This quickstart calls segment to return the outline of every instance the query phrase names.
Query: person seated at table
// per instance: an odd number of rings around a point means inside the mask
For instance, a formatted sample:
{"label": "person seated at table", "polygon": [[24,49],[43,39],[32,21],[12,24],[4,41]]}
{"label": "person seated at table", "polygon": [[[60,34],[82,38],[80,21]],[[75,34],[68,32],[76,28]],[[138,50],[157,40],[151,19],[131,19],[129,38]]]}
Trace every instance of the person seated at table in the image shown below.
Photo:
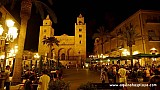
{"label": "person seated at table", "polygon": [[34,90],[32,85],[32,81],[35,79],[31,76],[30,75],[29,79],[26,80],[24,86],[24,90]]}
{"label": "person seated at table", "polygon": [[150,90],[160,90],[160,76],[155,76],[151,77],[151,78],[149,82],[149,85],[156,85],[154,86],[150,86],[150,88],[149,86]]}
{"label": "person seated at table", "polygon": [[157,67],[154,71],[155,75],[160,75],[160,65],[158,66]]}

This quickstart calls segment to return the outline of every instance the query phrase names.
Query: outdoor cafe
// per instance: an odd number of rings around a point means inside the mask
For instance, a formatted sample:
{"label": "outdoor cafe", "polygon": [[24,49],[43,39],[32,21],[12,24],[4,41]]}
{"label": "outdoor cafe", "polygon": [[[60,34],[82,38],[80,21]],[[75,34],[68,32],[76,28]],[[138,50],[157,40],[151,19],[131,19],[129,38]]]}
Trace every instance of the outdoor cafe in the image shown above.
{"label": "outdoor cafe", "polygon": [[112,57],[107,57],[103,58],[93,59],[91,60],[91,64],[98,64],[102,65],[106,64],[104,65],[114,64],[118,64],[122,65],[127,64],[127,65],[131,64],[131,60],[133,60],[133,64],[136,64],[134,63],[139,62],[141,66],[150,65],[154,64],[155,65],[160,65],[160,54],[144,54],[140,53],[142,54],[138,54],[130,56],[131,55],[126,56]]}

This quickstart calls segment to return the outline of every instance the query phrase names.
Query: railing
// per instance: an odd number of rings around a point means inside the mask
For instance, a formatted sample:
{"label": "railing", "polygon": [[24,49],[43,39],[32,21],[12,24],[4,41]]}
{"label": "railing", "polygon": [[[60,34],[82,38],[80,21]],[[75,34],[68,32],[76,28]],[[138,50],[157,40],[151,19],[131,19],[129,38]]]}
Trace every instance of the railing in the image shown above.
{"label": "railing", "polygon": [[160,19],[146,19],[146,23],[160,23]]}
{"label": "railing", "polygon": [[159,41],[160,43],[160,36],[151,36],[153,37],[149,36],[148,39],[150,42],[155,42]]}

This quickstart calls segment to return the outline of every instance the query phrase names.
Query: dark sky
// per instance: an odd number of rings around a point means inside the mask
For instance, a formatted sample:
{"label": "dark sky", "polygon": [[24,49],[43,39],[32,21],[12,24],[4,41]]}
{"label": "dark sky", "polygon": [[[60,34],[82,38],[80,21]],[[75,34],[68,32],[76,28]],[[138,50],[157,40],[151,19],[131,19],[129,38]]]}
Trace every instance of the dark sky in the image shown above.
{"label": "dark sky", "polygon": [[[55,1],[53,5],[49,7],[51,7],[57,16],[58,22],[57,24],[53,24],[53,28],[55,29],[55,35],[61,35],[65,33],[69,35],[74,35],[74,30],[76,19],[80,13],[85,17],[85,21],[87,25],[87,50],[88,52],[92,52],[93,48],[93,41],[91,38],[93,34],[97,30],[99,26],[105,26],[106,29],[111,30],[116,26],[127,18],[134,13],[140,9],[155,10],[160,10],[160,0],[53,0]],[[42,20],[40,17],[40,15],[35,13],[35,8],[33,7],[32,11],[32,15],[28,23],[28,28],[25,46],[25,49],[29,50],[32,49],[37,50],[38,43],[39,29],[41,24],[42,26]],[[18,17],[19,14],[19,13],[11,11],[13,12],[13,16]],[[46,2],[48,0],[42,0]],[[17,5],[17,7],[19,6],[21,5]],[[16,19],[19,20],[18,18]]]}

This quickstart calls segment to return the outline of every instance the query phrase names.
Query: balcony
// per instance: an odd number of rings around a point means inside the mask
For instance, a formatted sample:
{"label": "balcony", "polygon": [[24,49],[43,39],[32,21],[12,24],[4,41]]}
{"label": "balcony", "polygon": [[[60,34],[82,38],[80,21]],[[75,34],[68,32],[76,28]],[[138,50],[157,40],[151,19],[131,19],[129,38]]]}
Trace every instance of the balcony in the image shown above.
{"label": "balcony", "polygon": [[160,36],[151,36],[153,37],[149,36],[148,38],[149,42],[160,42]]}
{"label": "balcony", "polygon": [[111,49],[111,53],[112,52],[116,51],[116,49]]}
{"label": "balcony", "polygon": [[110,51],[105,51],[105,55],[106,54],[110,53]]}
{"label": "balcony", "polygon": [[148,19],[147,18],[146,23],[160,23],[160,19]]}

